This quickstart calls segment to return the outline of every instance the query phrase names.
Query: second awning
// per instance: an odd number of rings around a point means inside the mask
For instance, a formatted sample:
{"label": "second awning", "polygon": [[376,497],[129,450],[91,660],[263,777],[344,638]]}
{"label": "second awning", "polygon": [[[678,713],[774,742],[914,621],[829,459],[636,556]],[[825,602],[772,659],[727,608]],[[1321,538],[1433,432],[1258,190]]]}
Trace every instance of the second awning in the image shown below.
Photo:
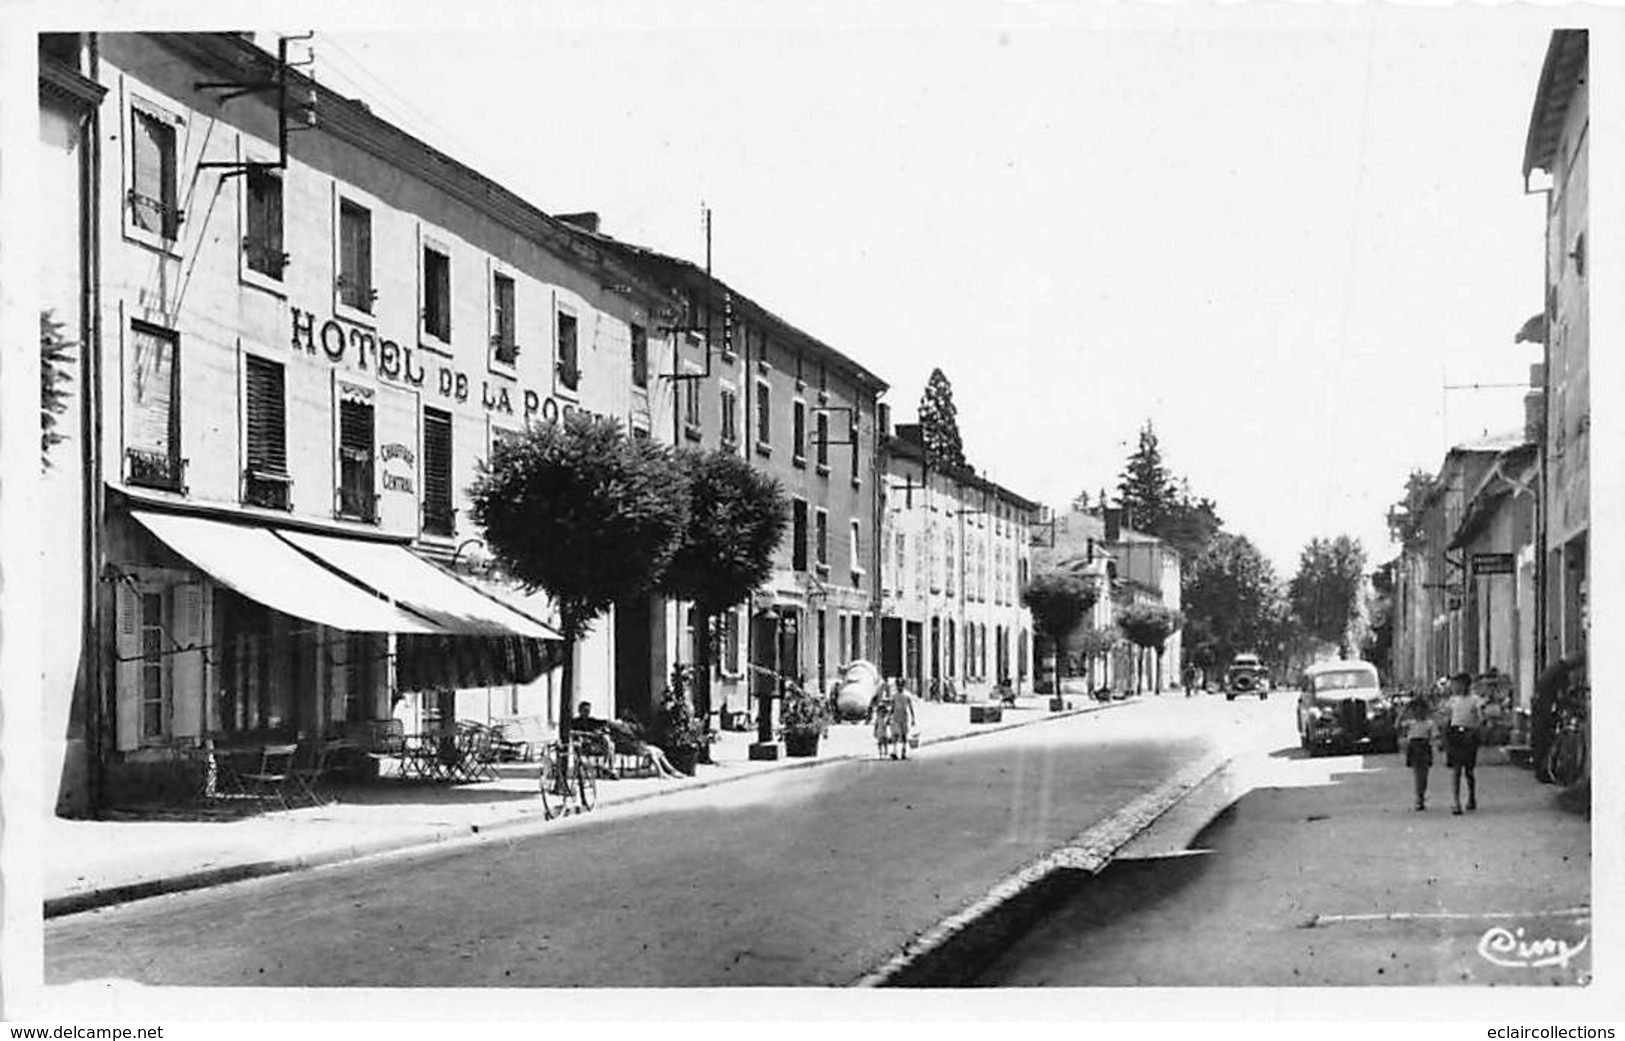
{"label": "second awning", "polygon": [[544,640],[562,640],[560,633],[503,605],[399,545],[368,542],[283,529],[276,533],[290,544],[365,585],[396,604],[431,621],[444,632],[467,635],[498,636],[515,635]]}

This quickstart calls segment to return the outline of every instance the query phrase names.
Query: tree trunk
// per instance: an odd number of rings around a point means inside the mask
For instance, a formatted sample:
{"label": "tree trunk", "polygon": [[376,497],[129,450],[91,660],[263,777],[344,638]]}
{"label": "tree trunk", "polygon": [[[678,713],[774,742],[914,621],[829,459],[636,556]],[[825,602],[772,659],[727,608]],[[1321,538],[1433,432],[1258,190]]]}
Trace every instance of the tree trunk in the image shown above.
{"label": "tree trunk", "polygon": [[1163,650],[1160,646],[1155,649],[1155,693],[1159,695],[1163,692],[1163,674],[1162,670]]}
{"label": "tree trunk", "polygon": [[[710,689],[711,677],[711,632],[713,617],[709,610],[696,604],[694,608],[695,616],[695,630],[698,636],[693,684],[693,699],[695,716],[708,730],[711,707]],[[697,762],[710,764],[709,744],[701,744],[698,750]]]}
{"label": "tree trunk", "polygon": [[574,654],[576,637],[566,628],[563,633],[564,645],[559,696],[560,716],[558,726],[559,741],[564,748],[568,750],[571,733],[571,722],[573,714]]}

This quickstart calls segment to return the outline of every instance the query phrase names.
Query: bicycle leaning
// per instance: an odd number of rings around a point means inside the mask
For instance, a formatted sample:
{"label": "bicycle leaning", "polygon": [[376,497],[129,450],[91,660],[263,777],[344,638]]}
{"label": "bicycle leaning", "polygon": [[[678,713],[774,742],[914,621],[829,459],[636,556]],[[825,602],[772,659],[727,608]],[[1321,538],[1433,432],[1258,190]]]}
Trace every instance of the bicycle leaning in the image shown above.
{"label": "bicycle leaning", "polygon": [[597,789],[595,772],[584,761],[578,739],[573,736],[567,749],[560,740],[545,745],[540,756],[539,790],[542,799],[545,819],[550,820],[560,816],[591,811],[596,803]]}
{"label": "bicycle leaning", "polygon": [[1557,716],[1556,730],[1547,756],[1546,771],[1555,783],[1568,788],[1589,775],[1589,687],[1576,686],[1559,696],[1555,709]]}

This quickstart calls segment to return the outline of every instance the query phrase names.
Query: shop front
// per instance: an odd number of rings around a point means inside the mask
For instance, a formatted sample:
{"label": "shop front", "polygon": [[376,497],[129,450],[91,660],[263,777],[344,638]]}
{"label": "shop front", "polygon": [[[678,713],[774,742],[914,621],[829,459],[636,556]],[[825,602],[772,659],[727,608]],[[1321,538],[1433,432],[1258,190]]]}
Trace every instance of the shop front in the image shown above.
{"label": "shop front", "polygon": [[550,661],[557,633],[505,606],[416,555],[402,543],[274,526],[258,520],[201,511],[172,512],[136,504],[118,514],[105,581],[113,588],[114,632],[105,792],[110,803],[182,798],[193,791],[188,749],[321,740],[344,732],[349,725],[388,720],[401,692],[533,680]]}

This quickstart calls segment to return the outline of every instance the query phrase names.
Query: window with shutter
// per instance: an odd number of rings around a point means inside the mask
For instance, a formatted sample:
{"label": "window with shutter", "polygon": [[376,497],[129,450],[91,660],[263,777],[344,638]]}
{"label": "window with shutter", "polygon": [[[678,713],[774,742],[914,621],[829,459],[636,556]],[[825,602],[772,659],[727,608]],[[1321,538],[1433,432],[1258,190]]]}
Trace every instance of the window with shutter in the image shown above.
{"label": "window with shutter", "polygon": [[425,407],[423,429],[423,531],[428,534],[451,536],[454,531],[454,513],[452,505],[452,430],[450,412]]}
{"label": "window with shutter", "polygon": [[518,352],[516,341],[515,284],[513,278],[500,274],[494,274],[492,291],[494,314],[493,348],[495,359],[506,366],[515,364]]}
{"label": "window with shutter", "polygon": [[244,503],[275,509],[289,509],[289,483],[286,461],[286,421],[283,364],[247,354],[244,380],[245,450],[246,471],[244,475],[243,498]]}
{"label": "window with shutter", "polygon": [[792,437],[791,448],[792,462],[798,466],[805,466],[806,406],[803,401],[797,400],[793,402],[792,418]]}
{"label": "window with shutter", "polygon": [[806,501],[797,499],[792,502],[792,569],[796,571],[807,571],[808,505]]}
{"label": "window with shutter", "polygon": [[283,193],[280,172],[265,168],[249,168],[245,177],[246,210],[246,226],[243,244],[249,269],[275,280],[281,280],[286,259],[283,249]]}
{"label": "window with shutter", "polygon": [[559,383],[566,389],[573,391],[578,389],[580,378],[577,337],[577,318],[573,315],[560,311],[556,316],[557,330],[557,373]]}
{"label": "window with shutter", "polygon": [[759,446],[766,446],[771,444],[771,417],[770,386],[764,382],[758,382],[756,386],[757,391],[756,400],[757,441]]}
{"label": "window with shutter", "polygon": [[819,411],[815,417],[815,460],[820,472],[827,473],[828,465],[829,420],[827,412]]}
{"label": "window with shutter", "polygon": [[648,346],[647,329],[634,323],[631,327],[631,360],[633,385],[640,388],[648,388]]}
{"label": "window with shutter", "polygon": [[820,570],[828,570],[828,512],[821,509],[816,511],[815,522],[816,554],[816,561]]}
{"label": "window with shutter", "polygon": [[169,710],[164,655],[163,597],[161,593],[147,592],[139,597],[140,611],[138,645],[141,656],[139,680],[141,739],[144,743],[162,738],[167,731]]}
{"label": "window with shutter", "polygon": [[339,277],[340,303],[366,313],[371,313],[375,297],[372,286],[371,271],[370,211],[359,205],[343,199],[340,204],[340,266]]}
{"label": "window with shutter", "polygon": [[733,390],[724,388],[720,393],[721,421],[720,426],[722,447],[731,450],[738,442],[737,414],[737,395]]}
{"label": "window with shutter", "polygon": [[125,449],[130,483],[174,490],[181,490],[182,464],[178,454],[179,432],[178,340],[172,332],[140,323],[132,323],[125,388]]}
{"label": "window with shutter", "polygon": [[134,227],[167,240],[173,240],[178,233],[179,215],[176,206],[176,176],[175,129],[168,120],[154,113],[137,108],[132,110],[132,146],[129,200],[131,222]]}
{"label": "window with shutter", "polygon": [[425,246],[423,252],[423,332],[448,344],[450,340],[450,257],[434,248]]}
{"label": "window with shutter", "polygon": [[350,387],[341,383],[339,409],[339,512],[341,516],[371,523],[377,520],[377,497],[374,486],[375,427],[373,395],[371,389]]}

